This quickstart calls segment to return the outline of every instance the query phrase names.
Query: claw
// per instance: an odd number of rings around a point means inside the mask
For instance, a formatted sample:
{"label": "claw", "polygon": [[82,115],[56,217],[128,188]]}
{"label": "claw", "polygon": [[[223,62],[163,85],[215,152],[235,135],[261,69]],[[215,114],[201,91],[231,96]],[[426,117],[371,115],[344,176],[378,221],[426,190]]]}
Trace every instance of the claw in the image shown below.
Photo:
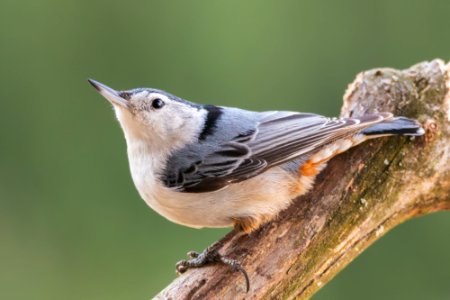
{"label": "claw", "polygon": [[186,260],[182,260],[176,263],[176,273],[180,275],[181,274],[185,273],[188,269],[187,265],[186,267],[186,263],[187,261]]}
{"label": "claw", "polygon": [[176,272],[179,274],[185,273],[188,269],[193,268],[199,268],[206,265],[214,263],[221,263],[231,267],[232,270],[241,272],[245,278],[246,288],[246,292],[248,292],[250,288],[250,282],[249,277],[247,273],[240,263],[236,260],[228,258],[219,254],[217,250],[213,247],[209,247],[200,253],[193,251],[188,252],[187,255],[192,259],[179,261],[176,265]]}
{"label": "claw", "polygon": [[193,259],[197,258],[197,257],[201,254],[195,251],[189,251],[187,254],[187,256]]}
{"label": "claw", "polygon": [[246,285],[246,292],[248,292],[250,288],[250,282],[249,277],[246,271],[242,266],[237,260],[226,258],[228,257],[220,256],[220,259],[222,263],[227,265],[231,267],[233,270],[238,271],[242,273],[245,279]]}

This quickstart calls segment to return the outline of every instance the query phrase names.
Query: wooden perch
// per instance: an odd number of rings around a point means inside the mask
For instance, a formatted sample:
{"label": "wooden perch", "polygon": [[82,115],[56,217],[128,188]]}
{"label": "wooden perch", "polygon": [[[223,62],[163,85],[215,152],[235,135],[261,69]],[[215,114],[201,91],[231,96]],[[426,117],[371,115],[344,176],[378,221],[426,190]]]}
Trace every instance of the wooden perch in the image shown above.
{"label": "wooden perch", "polygon": [[176,279],[155,298],[164,299],[305,299],[310,297],[364,250],[388,231],[400,223],[411,218],[437,211],[450,209],[450,64],[445,64],[441,59],[418,64],[406,70],[376,69],[360,73],[345,94],[341,116],[356,116],[376,111],[385,111],[418,119],[424,126],[426,133],[422,138],[394,137],[382,138],[367,142],[333,159],[319,176],[312,191],[298,199],[275,220],[249,236],[233,232],[226,237],[221,253],[240,261],[249,274],[251,283],[250,291],[245,293],[245,282],[241,274],[221,265],[214,265],[189,271]]}

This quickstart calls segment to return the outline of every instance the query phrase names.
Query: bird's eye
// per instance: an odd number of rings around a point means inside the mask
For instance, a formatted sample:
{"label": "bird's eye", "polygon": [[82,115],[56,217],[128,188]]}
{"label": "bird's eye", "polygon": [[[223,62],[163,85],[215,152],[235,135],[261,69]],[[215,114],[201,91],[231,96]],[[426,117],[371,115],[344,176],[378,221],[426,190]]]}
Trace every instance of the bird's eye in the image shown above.
{"label": "bird's eye", "polygon": [[153,108],[158,109],[162,108],[165,104],[163,100],[159,98],[157,98],[153,100],[151,104]]}

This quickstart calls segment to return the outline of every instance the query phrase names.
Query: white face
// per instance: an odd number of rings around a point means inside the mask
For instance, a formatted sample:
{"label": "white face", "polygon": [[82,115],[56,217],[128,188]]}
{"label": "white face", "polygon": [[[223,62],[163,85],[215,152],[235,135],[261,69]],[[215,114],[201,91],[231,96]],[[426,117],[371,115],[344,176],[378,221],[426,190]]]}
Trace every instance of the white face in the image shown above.
{"label": "white face", "polygon": [[[187,136],[191,136],[197,133],[198,129],[196,125],[203,120],[201,111],[198,107],[194,107],[187,104],[170,98],[166,95],[158,92],[143,90],[143,91],[129,95],[127,108],[115,105],[116,114],[124,129],[138,130],[137,135],[144,136],[154,141],[159,140],[175,144]],[[127,96],[127,92],[121,94]]]}
{"label": "white face", "polygon": [[152,89],[142,89],[119,92],[113,90],[99,83],[93,81],[91,83],[106,99],[112,103],[118,119],[124,131],[128,143],[140,140],[148,143],[156,148],[161,149],[172,150],[182,146],[196,138],[203,127],[206,111],[199,106],[196,106],[167,93]]}

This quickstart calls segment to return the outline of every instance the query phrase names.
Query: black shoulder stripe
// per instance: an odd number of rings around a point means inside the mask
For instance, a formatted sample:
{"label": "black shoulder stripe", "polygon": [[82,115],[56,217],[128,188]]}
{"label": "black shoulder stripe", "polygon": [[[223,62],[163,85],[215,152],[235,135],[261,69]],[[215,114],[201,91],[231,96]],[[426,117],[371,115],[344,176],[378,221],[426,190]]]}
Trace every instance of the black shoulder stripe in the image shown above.
{"label": "black shoulder stripe", "polygon": [[214,152],[215,154],[227,157],[241,157],[245,156],[249,153],[250,149],[245,145],[237,143],[228,143],[227,145],[223,147],[225,149],[218,151]]}
{"label": "black shoulder stripe", "polygon": [[222,114],[222,108],[212,105],[204,105],[203,107],[206,111],[207,109],[207,114],[204,126],[199,136],[199,140],[204,140],[210,135],[213,133],[216,125],[217,121]]}

